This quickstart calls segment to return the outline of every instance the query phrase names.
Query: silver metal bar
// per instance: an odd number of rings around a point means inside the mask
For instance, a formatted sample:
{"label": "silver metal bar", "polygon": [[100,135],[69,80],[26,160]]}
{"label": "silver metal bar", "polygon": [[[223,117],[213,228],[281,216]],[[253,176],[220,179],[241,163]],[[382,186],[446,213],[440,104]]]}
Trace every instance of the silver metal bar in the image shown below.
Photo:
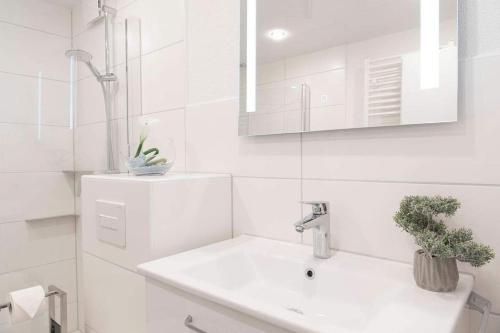
{"label": "silver metal bar", "polygon": [[482,314],[480,326],[478,333],[486,333],[487,331],[488,320],[490,315],[492,304],[489,300],[472,291],[467,302],[467,303],[471,309],[479,312]]}
{"label": "silver metal bar", "polygon": [[[116,173],[116,167],[114,157],[114,150],[112,136],[112,125],[111,121],[112,117],[112,95],[111,82],[106,80],[104,90],[105,108],[106,118],[107,146],[107,173]],[[114,17],[113,12],[109,12],[108,7],[104,7],[104,19],[105,41],[105,66],[106,76],[114,75],[111,72],[111,63],[110,38],[110,17]]]}
{"label": "silver metal bar", "polygon": [[[50,320],[51,332],[56,330],[51,326],[58,324],[60,329],[59,332],[62,333],[68,333],[67,304],[67,293],[55,286],[51,285],[48,288],[49,293],[51,294],[49,297],[49,316]],[[59,323],[57,323],[55,308],[55,296],[59,296],[60,315],[59,319]]]}
{"label": "silver metal bar", "polygon": [[188,328],[195,332],[200,333],[209,333],[193,325],[193,317],[190,315],[188,315],[185,320],[184,325]]}
{"label": "silver metal bar", "polygon": [[[8,303],[0,304],[0,312],[3,308],[4,309],[10,308],[11,304],[10,302],[6,302]],[[50,292],[49,290],[49,292],[45,294],[47,295],[44,297],[48,297],[47,298],[56,294],[56,292]]]}

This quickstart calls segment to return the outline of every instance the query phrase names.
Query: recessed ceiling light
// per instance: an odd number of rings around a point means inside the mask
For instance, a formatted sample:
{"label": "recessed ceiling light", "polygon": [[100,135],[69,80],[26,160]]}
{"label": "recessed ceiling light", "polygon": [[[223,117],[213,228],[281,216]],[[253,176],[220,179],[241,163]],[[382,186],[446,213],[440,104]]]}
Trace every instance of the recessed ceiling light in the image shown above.
{"label": "recessed ceiling light", "polygon": [[272,29],[274,30],[270,30],[267,35],[268,37],[275,41],[281,41],[285,39],[289,36],[289,32],[287,30],[281,29]]}

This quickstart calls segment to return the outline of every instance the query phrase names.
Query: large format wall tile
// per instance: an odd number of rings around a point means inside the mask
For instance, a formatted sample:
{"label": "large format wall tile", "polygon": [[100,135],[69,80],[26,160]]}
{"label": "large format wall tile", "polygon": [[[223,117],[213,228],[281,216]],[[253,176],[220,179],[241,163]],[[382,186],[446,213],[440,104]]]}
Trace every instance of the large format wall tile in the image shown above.
{"label": "large format wall tile", "polygon": [[301,162],[300,158],[301,140],[300,134],[287,134],[289,135],[277,136],[245,137],[236,138],[238,144],[235,159],[235,164],[233,173],[236,176],[270,177],[281,178],[300,178],[301,174]]}
{"label": "large format wall tile", "polygon": [[45,173],[0,173],[0,208],[0,223],[12,221],[20,221],[28,219],[32,219],[56,216],[70,215],[74,215],[74,201],[73,197],[74,179],[73,175],[60,172],[49,172]]}
{"label": "large format wall tile", "polygon": [[[92,56],[92,62],[94,66],[102,72],[105,68],[105,31],[103,22],[95,25],[88,26],[86,30],[73,38],[73,49],[80,49],[90,53]],[[92,76],[92,74],[84,63],[78,63],[78,78],[80,79]]]}
{"label": "large format wall tile", "polygon": [[5,124],[0,123],[0,142],[2,143],[1,150],[6,153],[0,154],[0,172],[33,172],[52,171],[73,170],[73,130],[67,127],[49,126],[23,125]]}
{"label": "large format wall tile", "polygon": [[70,38],[71,24],[71,12],[69,8],[54,4],[48,1],[32,0],[0,0],[0,21],[7,22],[58,35]]}
{"label": "large format wall tile", "polygon": [[[105,122],[96,123],[82,126],[76,128],[74,140],[75,142],[75,169],[79,171],[97,171],[101,172],[107,169],[107,127]],[[112,148],[116,161],[116,166],[123,171],[125,170],[125,162],[128,158],[127,135],[127,127],[125,119],[119,119],[111,121],[111,129],[113,144]]]}
{"label": "large format wall tile", "polygon": [[238,96],[239,58],[239,1],[229,0],[215,0],[211,1],[197,0],[186,0],[187,13],[188,71],[188,104],[194,104],[219,99]]}
{"label": "large format wall tile", "polygon": [[0,105],[0,122],[32,124],[54,125],[63,126],[69,126],[69,84],[65,82],[56,81],[5,73],[0,73],[0,90],[2,93],[2,102]]}
{"label": "large format wall tile", "polygon": [[[39,333],[50,332],[48,317],[48,312],[41,313],[32,320],[13,325],[10,324],[10,320],[8,317],[8,312],[4,311],[0,315],[0,331],[3,333],[32,333],[34,332]],[[68,303],[68,332],[75,332],[78,327],[77,303]],[[56,316],[59,312],[59,308],[60,307],[56,306]]]}
{"label": "large format wall tile", "polygon": [[270,177],[285,178],[299,178],[301,173],[300,162],[300,134],[280,136],[256,137],[238,137],[237,129],[238,99],[225,100],[188,106],[186,113],[187,149],[187,163],[188,171],[195,172],[228,172],[238,176]]}
{"label": "large format wall tile", "polygon": [[75,118],[77,126],[85,125],[100,122],[105,122],[106,120],[105,108],[103,91],[101,86],[93,76],[88,76],[75,83],[77,87],[76,116]]}
{"label": "large format wall tile", "polygon": [[233,183],[234,236],[245,234],[286,241],[295,242],[300,242],[301,238],[300,234],[296,232],[293,224],[299,220],[301,213],[301,209],[299,201],[301,200],[300,187],[300,180],[280,179],[250,178],[246,178],[234,177]]}
{"label": "large format wall tile", "polygon": [[467,1],[458,1],[459,7],[459,43],[460,47],[459,51],[462,58],[482,55],[500,52],[500,39],[497,38],[500,32],[500,2],[495,0],[469,0]]}
{"label": "large format wall tile", "polygon": [[176,44],[147,55],[142,58],[142,62],[143,114],[179,108],[183,108],[186,104],[186,84],[185,61],[185,46],[183,41]]}
{"label": "large format wall tile", "polygon": [[[398,210],[401,199],[406,195],[436,195],[456,197],[462,204],[455,217],[446,222],[451,227],[467,227],[472,229],[478,241],[488,244],[498,253],[500,253],[500,244],[498,240],[498,224],[500,213],[500,187],[492,186],[447,185],[345,181],[303,180],[303,198],[307,201],[330,201],[332,218],[332,247],[343,250],[401,261],[412,262],[413,252],[416,248],[412,239],[397,227],[393,219],[394,213]],[[464,264],[459,267],[463,270],[473,273],[476,277],[475,290],[493,300],[495,310],[500,312],[500,259],[496,258],[489,264],[478,270]],[[310,234],[306,242],[310,243]]]}
{"label": "large format wall tile", "polygon": [[2,266],[1,271],[3,273],[25,269],[30,267],[53,263],[59,261],[75,258],[75,221],[74,217],[64,217],[60,218],[26,222],[24,221],[0,224],[0,262]]}
{"label": "large format wall tile", "polygon": [[190,172],[216,172],[231,173],[234,167],[234,159],[237,149],[237,113],[234,108],[235,100],[232,99],[215,103],[194,105],[188,106],[186,110],[186,148],[187,170]]}
{"label": "large format wall tile", "polygon": [[31,267],[24,270],[6,273],[0,275],[0,303],[7,302],[7,295],[12,290],[17,290],[34,286],[39,285],[43,286],[47,290],[48,285],[54,285],[65,291],[68,295],[68,302],[73,303],[77,301],[76,270],[76,259],[74,258],[39,266]]}
{"label": "large format wall tile", "polygon": [[[0,22],[0,40],[2,40],[2,52],[0,52],[0,71],[26,75],[60,80],[65,81],[69,81],[69,63],[65,55],[65,51],[70,48],[71,42],[69,39],[13,25]],[[68,64],[68,66],[61,65]]]}
{"label": "large format wall tile", "polygon": [[185,28],[185,19],[184,0],[136,0],[125,7],[120,9],[119,16],[123,19],[129,17],[139,18],[141,20],[142,54],[146,54],[179,41],[184,40]]}

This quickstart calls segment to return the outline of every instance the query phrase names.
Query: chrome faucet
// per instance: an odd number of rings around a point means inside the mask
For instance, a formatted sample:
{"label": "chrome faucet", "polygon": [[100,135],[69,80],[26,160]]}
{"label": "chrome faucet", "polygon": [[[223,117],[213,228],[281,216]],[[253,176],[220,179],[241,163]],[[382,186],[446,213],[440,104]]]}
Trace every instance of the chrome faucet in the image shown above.
{"label": "chrome faucet", "polygon": [[313,237],[314,257],[323,259],[327,259],[331,257],[330,250],[330,225],[329,202],[301,202],[304,204],[312,205],[312,213],[294,224],[297,232],[302,233],[306,230],[313,229]]}

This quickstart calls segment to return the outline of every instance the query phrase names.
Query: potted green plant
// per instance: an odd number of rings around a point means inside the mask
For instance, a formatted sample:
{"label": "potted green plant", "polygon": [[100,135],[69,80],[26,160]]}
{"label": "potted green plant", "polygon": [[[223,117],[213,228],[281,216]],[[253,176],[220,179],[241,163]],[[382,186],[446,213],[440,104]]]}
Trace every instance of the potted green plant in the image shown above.
{"label": "potted green plant", "polygon": [[414,259],[414,277],[418,286],[427,290],[442,292],[448,292],[456,289],[459,278],[457,261],[466,262],[475,267],[479,267],[484,265],[494,258],[495,254],[491,247],[473,241],[473,234],[471,230],[466,228],[448,229],[442,218],[453,216],[460,206],[458,200],[451,197],[407,196],[401,202],[399,211],[394,216],[395,222],[405,231],[412,235],[420,249],[415,252]]}

